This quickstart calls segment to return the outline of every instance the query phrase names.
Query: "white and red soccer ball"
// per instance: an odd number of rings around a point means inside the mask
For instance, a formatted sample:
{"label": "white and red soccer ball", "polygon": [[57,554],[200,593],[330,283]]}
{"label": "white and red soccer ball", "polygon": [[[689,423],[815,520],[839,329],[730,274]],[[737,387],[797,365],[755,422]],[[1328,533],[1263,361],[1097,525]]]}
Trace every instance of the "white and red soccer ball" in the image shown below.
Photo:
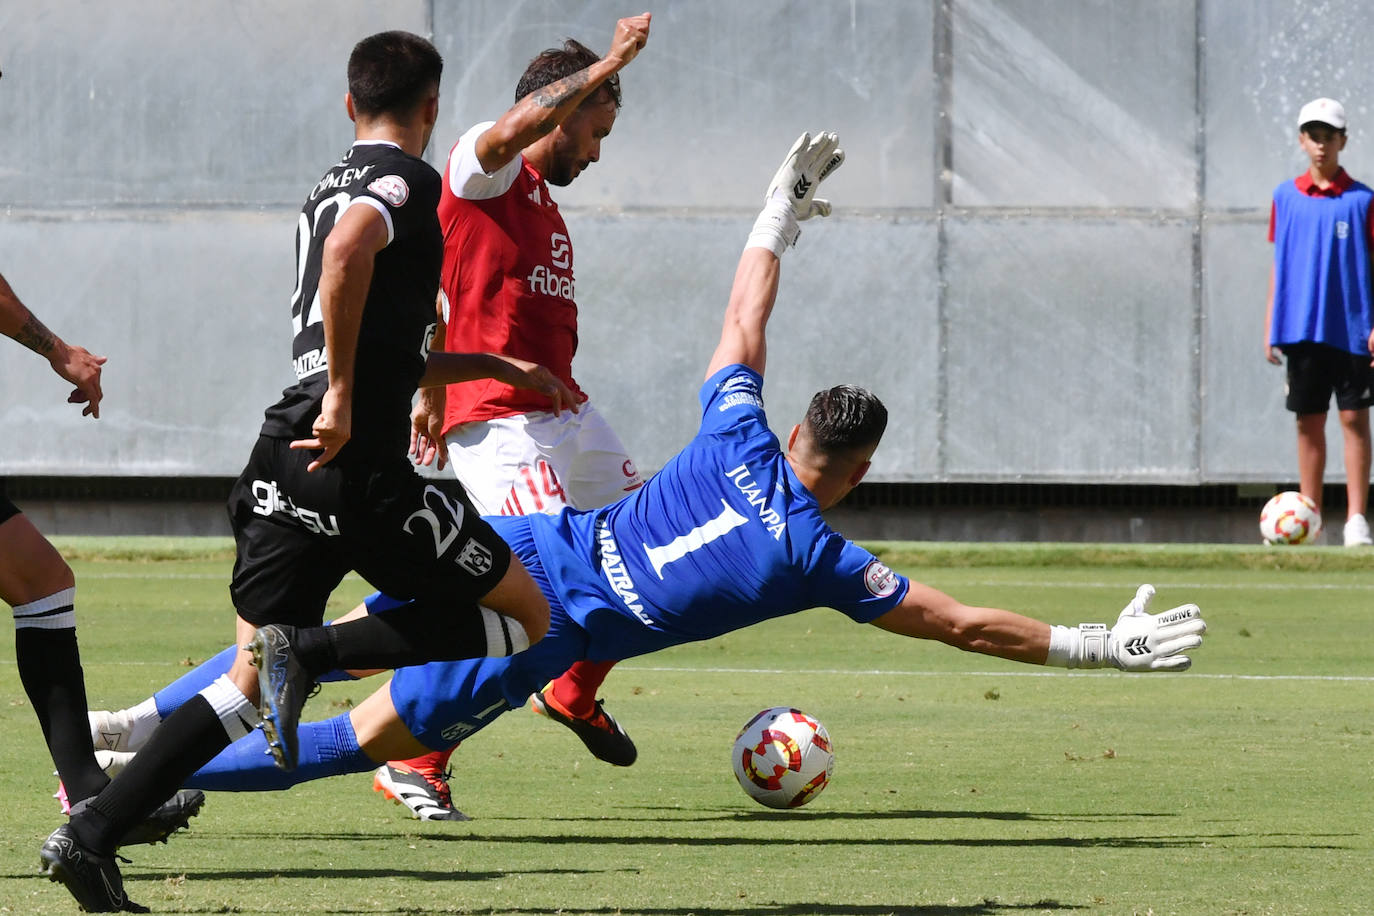
{"label": "white and red soccer ball", "polygon": [[1260,530],[1264,543],[1272,545],[1295,545],[1314,540],[1322,528],[1321,516],[1314,502],[1308,497],[1296,491],[1284,491],[1275,495],[1264,505],[1260,517]]}
{"label": "white and red soccer ball", "polygon": [[827,785],[834,769],[834,757],[828,732],[818,720],[794,708],[774,707],[759,712],[746,723],[736,738],[733,749],[733,766],[737,780],[746,793],[765,806],[784,809],[800,807],[815,798]]}

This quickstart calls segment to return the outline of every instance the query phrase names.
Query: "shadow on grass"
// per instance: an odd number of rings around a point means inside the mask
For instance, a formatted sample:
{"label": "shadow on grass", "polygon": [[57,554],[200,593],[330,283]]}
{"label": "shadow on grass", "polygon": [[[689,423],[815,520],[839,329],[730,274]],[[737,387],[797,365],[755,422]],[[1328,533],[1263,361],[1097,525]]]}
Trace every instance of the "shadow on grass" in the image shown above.
{"label": "shadow on grass", "polygon": [[[824,903],[768,903],[752,904],[742,901],[728,908],[710,907],[636,907],[631,911],[639,916],[738,916],[743,913],[761,916],[814,916],[819,913],[828,916],[984,916],[1020,912],[1064,912],[1088,908],[1045,899],[1032,903],[1008,904],[986,899],[968,905],[936,904],[867,905]],[[426,916],[470,915],[474,912],[499,912],[508,916],[622,916],[627,910],[616,906],[585,908],[560,906],[556,908],[528,907],[502,907],[498,910],[474,909],[470,907],[425,909]],[[416,916],[421,910],[403,907],[391,910],[365,909],[330,909],[335,916]],[[245,909],[236,906],[233,911],[239,913],[278,912],[271,909]],[[223,910],[191,910],[181,912],[223,912]]]}
{"label": "shadow on grass", "polygon": [[1120,820],[1130,818],[1171,818],[1179,816],[1172,812],[1128,812],[1073,814],[1048,814],[1014,811],[940,810],[916,809],[869,811],[734,809],[719,809],[713,812],[645,806],[622,806],[619,810],[646,811],[645,817],[584,816],[525,818],[502,817],[493,819],[503,821],[536,820],[574,823],[641,822],[648,820],[659,823],[783,821],[797,823],[854,820],[872,821],[896,820],[966,819],[998,821],[1055,822]]}
{"label": "shadow on grass", "polygon": [[[733,837],[541,835],[486,835],[473,834],[465,836],[434,836],[427,839],[440,842],[539,843],[558,843],[597,846],[639,846],[742,847],[779,846],[812,848],[869,846],[923,848],[966,847],[972,849],[988,848],[1175,849],[1207,848],[1221,842],[1232,840],[1250,841],[1257,837],[1252,834],[1231,834],[1152,836],[1100,836],[1082,837],[1064,836],[1017,838],[905,838],[883,837],[857,838],[829,838],[771,837],[751,834]],[[1248,849],[1350,850],[1356,847],[1347,843],[1297,842],[1245,842],[1242,847]],[[1335,835],[1345,837],[1353,834]]]}

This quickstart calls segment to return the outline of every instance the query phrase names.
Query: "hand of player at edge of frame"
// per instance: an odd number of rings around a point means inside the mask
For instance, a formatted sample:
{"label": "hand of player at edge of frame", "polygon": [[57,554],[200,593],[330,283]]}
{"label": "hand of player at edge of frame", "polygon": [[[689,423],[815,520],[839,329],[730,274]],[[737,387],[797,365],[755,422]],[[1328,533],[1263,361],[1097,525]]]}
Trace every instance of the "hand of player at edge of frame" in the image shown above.
{"label": "hand of player at edge of frame", "polygon": [[[1374,330],[1372,330],[1367,341],[1367,348],[1373,357],[1374,355]],[[1374,367],[1374,357],[1371,360],[1371,367]]]}
{"label": "hand of player at edge of frame", "polygon": [[566,409],[578,414],[579,410],[576,396],[560,379],[544,366],[511,356],[495,355],[506,368],[496,379],[513,387],[538,391],[551,399],[555,415]]}
{"label": "hand of player at edge of frame", "polygon": [[604,58],[618,63],[617,69],[623,68],[631,62],[643,48],[647,42],[650,27],[651,13],[645,12],[638,16],[623,18],[617,22],[610,47]]}
{"label": "hand of player at edge of frame", "polygon": [[446,388],[441,385],[421,389],[411,415],[412,422],[409,453],[417,465],[428,466],[437,462],[436,469],[443,470],[448,462],[447,445],[443,435],[446,406]]}
{"label": "hand of player at edge of frame", "polygon": [[101,388],[101,374],[103,365],[107,362],[107,357],[97,356],[79,346],[67,345],[61,358],[49,362],[51,367],[62,379],[76,386],[66,399],[68,403],[85,405],[81,415],[99,419],[99,405],[103,395]]}
{"label": "hand of player at edge of frame", "polygon": [[307,466],[307,472],[312,472],[333,460],[351,437],[351,401],[347,396],[341,395],[331,388],[327,390],[322,400],[320,413],[312,426],[313,438],[292,441],[289,447],[293,449],[320,450],[321,454]]}
{"label": "hand of player at edge of frame", "polygon": [[1277,347],[1267,344],[1265,345],[1265,355],[1268,362],[1274,365],[1282,365],[1282,351]]}

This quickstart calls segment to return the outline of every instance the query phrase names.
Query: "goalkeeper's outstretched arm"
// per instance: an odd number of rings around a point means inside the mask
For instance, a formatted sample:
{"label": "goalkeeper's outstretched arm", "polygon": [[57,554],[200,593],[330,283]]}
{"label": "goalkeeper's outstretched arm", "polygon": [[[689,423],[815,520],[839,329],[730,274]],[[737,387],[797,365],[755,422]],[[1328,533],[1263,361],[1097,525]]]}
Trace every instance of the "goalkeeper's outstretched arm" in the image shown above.
{"label": "goalkeeper's outstretched arm", "polygon": [[1143,584],[1110,629],[1104,624],[1081,624],[1076,627],[1055,626],[1011,611],[966,605],[939,590],[913,582],[901,604],[873,621],[876,626],[901,635],[937,640],[965,650],[1028,663],[1071,668],[1097,668],[1111,666],[1130,671],[1186,671],[1192,660],[1185,653],[1200,646],[1207,627],[1196,604],[1185,604],[1154,615],[1147,612],[1156,589]]}

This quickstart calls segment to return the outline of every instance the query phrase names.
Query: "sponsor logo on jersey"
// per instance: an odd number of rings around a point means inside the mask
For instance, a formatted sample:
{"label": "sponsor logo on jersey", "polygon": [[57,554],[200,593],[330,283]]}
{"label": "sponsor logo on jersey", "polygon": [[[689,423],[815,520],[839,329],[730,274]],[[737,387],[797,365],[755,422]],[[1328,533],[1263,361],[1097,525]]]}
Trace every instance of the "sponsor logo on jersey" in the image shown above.
{"label": "sponsor logo on jersey", "polygon": [[767,505],[767,499],[762,489],[756,482],[748,466],[743,464],[725,472],[725,476],[731,480],[750,505],[755,509],[759,520],[774,539],[779,541],[785,531],[786,523],[778,512]]}
{"label": "sponsor logo on jersey", "polygon": [[290,497],[282,494],[276,481],[255,480],[251,488],[257,503],[253,509],[254,513],[266,517],[278,513],[297,520],[304,527],[313,533],[329,536],[336,536],[340,534],[340,527],[336,516],[330,515],[326,519],[320,512],[303,507],[296,506]]}
{"label": "sponsor logo on jersey", "polygon": [[596,528],[602,572],[611,588],[626,606],[641,622],[652,626],[655,622],[646,613],[640,600],[634,580],[629,574],[623,561],[619,546],[603,518],[596,523]]}
{"label": "sponsor logo on jersey", "polygon": [[468,539],[454,562],[473,575],[480,577],[490,571],[493,565],[491,552],[486,546],[473,539]]}
{"label": "sponsor logo on jersey", "polygon": [[876,597],[888,597],[896,591],[899,585],[899,580],[895,573],[879,560],[873,559],[866,567],[864,573],[864,582],[867,589]]}
{"label": "sponsor logo on jersey", "polygon": [[337,173],[332,171],[326,174],[315,187],[310,196],[311,201],[317,198],[322,194],[338,188],[349,186],[364,179],[368,172],[375,168],[374,164],[357,168],[346,168]]}
{"label": "sponsor logo on jersey", "polygon": [[407,183],[402,177],[392,174],[375,179],[367,186],[369,190],[395,207],[400,207],[408,200],[409,190]]}
{"label": "sponsor logo on jersey", "polygon": [[573,278],[566,276],[560,276],[544,265],[537,265],[527,278],[527,285],[532,292],[539,293],[547,296],[561,298],[571,301],[575,299]]}
{"label": "sponsor logo on jersey", "polygon": [[301,380],[328,369],[328,356],[325,348],[317,348],[293,359],[293,366],[297,379]]}
{"label": "sponsor logo on jersey", "polygon": [[717,410],[723,412],[733,407],[743,405],[762,409],[763,405],[756,380],[744,375],[735,375],[726,380],[719,388],[720,396]]}
{"label": "sponsor logo on jersey", "polygon": [[554,267],[568,270],[571,266],[571,243],[567,235],[555,231],[551,236],[551,262]]}

